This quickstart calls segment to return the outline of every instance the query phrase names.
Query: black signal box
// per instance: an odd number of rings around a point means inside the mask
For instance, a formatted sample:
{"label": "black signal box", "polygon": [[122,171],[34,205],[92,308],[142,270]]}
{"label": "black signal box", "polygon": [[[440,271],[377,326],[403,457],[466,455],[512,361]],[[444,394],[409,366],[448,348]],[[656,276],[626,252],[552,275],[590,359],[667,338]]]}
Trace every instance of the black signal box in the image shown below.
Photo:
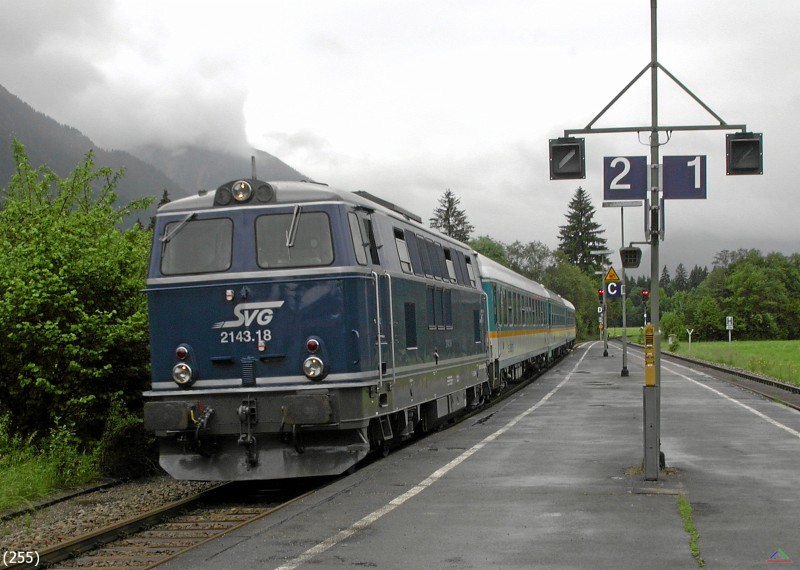
{"label": "black signal box", "polygon": [[763,175],[763,133],[746,133],[730,133],[726,135],[726,175]]}
{"label": "black signal box", "polygon": [[583,138],[565,137],[549,140],[550,180],[567,179],[582,179],[586,177],[585,166],[585,147]]}

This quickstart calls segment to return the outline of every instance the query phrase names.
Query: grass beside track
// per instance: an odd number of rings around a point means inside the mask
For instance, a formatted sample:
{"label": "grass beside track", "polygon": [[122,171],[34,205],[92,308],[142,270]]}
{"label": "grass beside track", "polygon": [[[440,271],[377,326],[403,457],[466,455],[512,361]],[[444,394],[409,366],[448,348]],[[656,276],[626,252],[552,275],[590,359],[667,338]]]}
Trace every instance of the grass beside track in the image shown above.
{"label": "grass beside track", "polygon": [[681,343],[678,348],[677,353],[682,355],[732,366],[768,376],[789,383],[800,385],[800,341],[734,341],[730,342],[692,342],[691,347],[687,344]]}
{"label": "grass beside track", "polygon": [[[780,341],[726,341],[704,342],[693,341],[690,345],[682,338],[675,351],[679,355],[735,367],[800,386],[800,340]],[[628,341],[642,343],[638,329],[628,329]],[[609,329],[609,336],[621,336],[622,329]],[[662,349],[668,350],[666,339],[662,339]]]}

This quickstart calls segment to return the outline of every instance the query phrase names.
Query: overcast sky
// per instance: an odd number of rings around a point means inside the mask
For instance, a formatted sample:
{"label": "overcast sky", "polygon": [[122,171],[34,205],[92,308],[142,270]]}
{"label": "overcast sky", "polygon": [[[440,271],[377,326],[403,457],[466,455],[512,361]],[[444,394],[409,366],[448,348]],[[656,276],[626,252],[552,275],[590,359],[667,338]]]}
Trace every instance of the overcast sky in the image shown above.
{"label": "overcast sky", "polygon": [[[271,153],[313,178],[348,190],[366,190],[401,205],[428,220],[446,188],[457,194],[478,234],[506,242],[538,240],[555,249],[569,202],[579,184],[588,190],[610,245],[620,246],[620,209],[603,209],[603,156],[649,156],[647,134],[586,135],[588,178],[580,181],[549,181],[547,140],[588,124],[650,61],[650,0],[451,0],[324,0],[244,1],[0,0],[0,84],[41,112],[82,131],[101,147],[128,150],[154,141],[176,146],[193,143],[246,154],[250,145]],[[674,132],[660,154],[708,156],[708,200],[669,201],[661,260],[673,274],[676,263],[710,265],[716,251],[751,247],[790,254],[800,251],[797,188],[798,143],[800,2],[796,0],[660,0],[658,7],[658,61],[729,124],[746,124],[751,131],[764,133],[764,176],[725,176],[725,131]],[[659,122],[663,125],[710,125],[718,122],[663,74],[659,73]],[[596,128],[650,125],[650,78],[648,73],[597,122]],[[642,209],[625,212],[625,241],[643,240]],[[647,252],[641,272],[649,271]]]}

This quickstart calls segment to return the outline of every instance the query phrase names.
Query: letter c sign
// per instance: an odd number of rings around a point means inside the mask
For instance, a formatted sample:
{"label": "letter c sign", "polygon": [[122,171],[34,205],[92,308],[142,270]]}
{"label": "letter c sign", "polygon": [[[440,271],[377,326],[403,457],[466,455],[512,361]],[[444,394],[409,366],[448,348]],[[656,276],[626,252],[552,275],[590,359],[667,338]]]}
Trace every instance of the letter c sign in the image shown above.
{"label": "letter c sign", "polygon": [[620,282],[610,281],[605,284],[605,294],[607,298],[622,298],[622,285]]}

